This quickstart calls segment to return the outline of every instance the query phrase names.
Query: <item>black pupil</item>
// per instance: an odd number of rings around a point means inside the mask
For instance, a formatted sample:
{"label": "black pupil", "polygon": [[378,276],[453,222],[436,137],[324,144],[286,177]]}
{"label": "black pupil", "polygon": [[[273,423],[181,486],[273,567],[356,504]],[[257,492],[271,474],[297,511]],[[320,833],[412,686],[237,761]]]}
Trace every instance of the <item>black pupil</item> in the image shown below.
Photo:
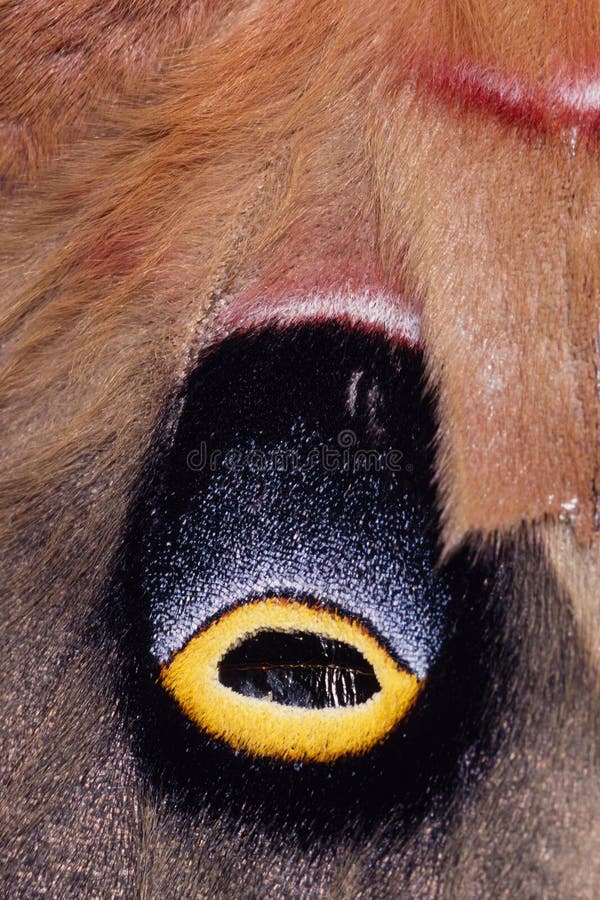
{"label": "black pupil", "polygon": [[265,630],[257,633],[228,652],[218,664],[219,681],[225,686],[245,696],[271,700],[282,705],[306,708],[321,708],[354,706],[369,700],[380,688],[372,667],[359,651],[346,643],[310,633]]}

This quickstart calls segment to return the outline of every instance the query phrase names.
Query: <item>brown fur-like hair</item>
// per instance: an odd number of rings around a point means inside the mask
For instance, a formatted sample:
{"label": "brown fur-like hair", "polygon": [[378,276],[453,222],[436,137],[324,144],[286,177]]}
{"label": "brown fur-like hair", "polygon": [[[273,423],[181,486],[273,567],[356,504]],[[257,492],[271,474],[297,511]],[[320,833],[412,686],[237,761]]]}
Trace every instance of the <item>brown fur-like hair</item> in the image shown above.
{"label": "brown fur-like hair", "polygon": [[[143,3],[103,8],[84,2],[56,6],[39,0],[8,4],[2,14],[1,119],[6,135],[0,169],[4,183],[1,283],[3,453],[1,542],[5,555],[3,598],[11,797],[8,822],[14,883],[53,893],[75,891],[168,894],[168,873],[176,867],[180,893],[247,890],[248,895],[290,884],[298,867],[297,893],[366,891],[368,878],[353,845],[319,862],[293,844],[279,851],[263,836],[216,828],[222,847],[210,837],[214,823],[188,822],[144,794],[109,684],[119,654],[88,649],[123,534],[127,511],[156,432],[216,320],[247,287],[300,289],[311,279],[326,286],[333,268],[338,286],[371,269],[420,316],[429,382],[438,410],[437,470],[445,555],[467,542],[509,554],[516,572],[498,581],[513,615],[506,628],[532,642],[522,650],[515,705],[493,773],[456,816],[435,814],[418,835],[399,843],[410,865],[382,842],[371,853],[383,895],[397,883],[417,893],[476,893],[490,887],[494,840],[508,888],[535,891],[536,875],[510,875],[511,856],[540,820],[563,824],[571,798],[577,808],[572,849],[564,854],[558,825],[530,860],[542,884],[575,884],[581,896],[593,896],[593,867],[579,867],[597,848],[596,698],[599,494],[600,160],[596,133],[507,122],[502,115],[445,97],[428,82],[429,60],[470,61],[544,85],[559,73],[576,76],[595,67],[600,25],[597,4],[453,0],[449,3]],[[553,664],[564,666],[562,684],[536,685],[532,653],[549,679]]]}

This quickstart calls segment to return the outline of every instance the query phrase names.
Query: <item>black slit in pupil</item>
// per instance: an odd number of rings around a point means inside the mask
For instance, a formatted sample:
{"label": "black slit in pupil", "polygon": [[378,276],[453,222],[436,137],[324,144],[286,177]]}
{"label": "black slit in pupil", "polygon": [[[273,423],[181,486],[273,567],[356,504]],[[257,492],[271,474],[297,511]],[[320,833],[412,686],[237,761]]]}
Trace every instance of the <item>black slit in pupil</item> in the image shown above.
{"label": "black slit in pupil", "polygon": [[359,651],[346,643],[310,633],[265,630],[255,634],[227,653],[218,664],[219,681],[225,686],[245,696],[271,700],[282,705],[309,708],[345,707],[357,705],[370,699],[380,688],[372,667]]}

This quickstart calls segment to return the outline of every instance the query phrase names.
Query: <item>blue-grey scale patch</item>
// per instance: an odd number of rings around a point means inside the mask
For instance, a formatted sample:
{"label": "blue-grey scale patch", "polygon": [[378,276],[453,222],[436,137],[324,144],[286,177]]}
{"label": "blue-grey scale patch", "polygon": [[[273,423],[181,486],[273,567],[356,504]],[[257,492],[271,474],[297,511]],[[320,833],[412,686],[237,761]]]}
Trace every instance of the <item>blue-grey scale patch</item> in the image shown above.
{"label": "blue-grey scale patch", "polygon": [[[253,472],[250,465],[234,471],[225,462],[212,471],[194,473],[197,487],[179,518],[168,529],[158,553],[148,560],[144,575],[154,633],[152,651],[159,661],[166,661],[210,619],[241,601],[270,596],[298,596],[334,605],[370,625],[397,657],[423,678],[438,651],[445,632],[445,614],[449,595],[442,578],[435,574],[433,551],[423,518],[403,488],[405,477],[397,472],[325,471],[318,464],[286,471]],[[327,438],[319,434],[302,435],[302,423],[296,422],[294,441],[261,446],[255,441],[236,447],[236,458],[251,459],[260,451],[263,459],[281,459],[286,451],[308,460],[310,451],[321,447]]]}

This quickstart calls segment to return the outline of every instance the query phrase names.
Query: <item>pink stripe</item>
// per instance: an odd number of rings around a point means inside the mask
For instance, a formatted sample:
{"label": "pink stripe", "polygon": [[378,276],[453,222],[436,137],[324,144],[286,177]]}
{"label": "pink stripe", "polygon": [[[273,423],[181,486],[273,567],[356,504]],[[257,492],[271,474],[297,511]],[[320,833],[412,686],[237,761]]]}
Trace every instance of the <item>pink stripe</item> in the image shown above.
{"label": "pink stripe", "polygon": [[532,81],[526,77],[508,76],[491,67],[487,68],[475,63],[462,61],[458,62],[439,62],[418,67],[426,85],[430,86],[439,94],[469,108],[482,109],[510,123],[538,130],[556,131],[575,128],[580,133],[596,135],[600,127],[600,76],[596,73],[578,76],[554,76],[544,83]]}

